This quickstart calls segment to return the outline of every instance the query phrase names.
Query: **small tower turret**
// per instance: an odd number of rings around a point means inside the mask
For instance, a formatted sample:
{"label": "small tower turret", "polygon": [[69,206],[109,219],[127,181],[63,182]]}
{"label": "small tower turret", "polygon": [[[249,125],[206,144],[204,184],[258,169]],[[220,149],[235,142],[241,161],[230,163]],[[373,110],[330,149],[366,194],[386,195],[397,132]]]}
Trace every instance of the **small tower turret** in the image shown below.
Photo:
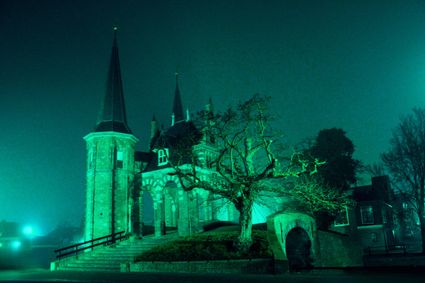
{"label": "small tower turret", "polygon": [[157,120],[156,119],[155,115],[154,114],[151,121],[150,138],[151,142],[152,140],[156,135],[159,130],[159,125]]}
{"label": "small tower turret", "polygon": [[179,74],[177,71],[175,74],[176,79],[176,83],[175,92],[173,103],[172,118],[172,125],[173,125],[178,122],[186,120],[184,118],[182,100],[181,102],[181,97],[179,88],[179,84],[178,80]]}

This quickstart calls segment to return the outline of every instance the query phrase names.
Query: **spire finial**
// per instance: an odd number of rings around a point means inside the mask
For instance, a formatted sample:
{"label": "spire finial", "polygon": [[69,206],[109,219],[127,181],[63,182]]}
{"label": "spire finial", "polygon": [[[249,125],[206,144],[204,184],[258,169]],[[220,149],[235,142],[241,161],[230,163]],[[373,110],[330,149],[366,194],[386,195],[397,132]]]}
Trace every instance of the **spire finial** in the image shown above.
{"label": "spire finial", "polygon": [[117,35],[118,29],[117,25],[114,25],[113,28],[113,47],[116,47],[117,45]]}
{"label": "spire finial", "polygon": [[173,109],[172,113],[173,113],[175,118],[174,121],[176,122],[183,121],[184,119],[183,108],[180,94],[178,78],[179,74],[177,71],[177,67],[176,69],[175,75],[176,77],[176,85],[174,98],[173,105]]}
{"label": "spire finial", "polygon": [[178,80],[179,74],[177,66],[176,68],[175,74],[176,82],[176,88],[178,88]]}

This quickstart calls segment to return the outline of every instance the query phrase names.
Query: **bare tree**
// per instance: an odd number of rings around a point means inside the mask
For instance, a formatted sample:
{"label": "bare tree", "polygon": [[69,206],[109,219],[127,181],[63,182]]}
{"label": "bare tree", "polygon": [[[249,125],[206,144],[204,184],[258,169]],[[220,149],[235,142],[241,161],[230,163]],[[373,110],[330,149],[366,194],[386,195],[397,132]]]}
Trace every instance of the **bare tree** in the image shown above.
{"label": "bare tree", "polygon": [[303,211],[311,215],[316,217],[322,213],[326,213],[334,217],[346,207],[349,207],[353,205],[353,201],[349,198],[347,194],[340,192],[318,180],[319,179],[305,174],[298,177],[294,183],[291,186],[287,187],[284,193],[292,198],[296,202],[292,205],[298,210]]}
{"label": "bare tree", "polygon": [[390,141],[391,146],[390,150],[382,155],[382,159],[386,167],[393,176],[396,182],[398,182],[404,193],[411,201],[417,213],[419,219],[422,241],[422,252],[425,252],[425,217],[424,213],[425,189],[425,109],[419,108],[415,108],[411,114],[401,119],[400,123],[397,128],[393,131],[393,135]]}
{"label": "bare tree", "polygon": [[364,167],[364,171],[373,177],[386,175],[384,167],[384,165],[379,163],[373,163]]}
{"label": "bare tree", "polygon": [[[284,156],[283,146],[279,142],[279,135],[269,126],[272,118],[268,111],[269,98],[257,94],[245,102],[238,105],[236,109],[230,108],[222,114],[202,113],[202,119],[207,122],[204,131],[204,135],[208,135],[214,141],[214,145],[217,150],[216,155],[211,162],[212,170],[211,178],[201,178],[199,173],[203,170],[197,165],[196,154],[193,155],[193,163],[189,166],[174,166],[175,172],[171,174],[177,175],[183,188],[188,191],[196,188],[200,188],[221,196],[233,203],[240,214],[240,234],[237,245],[240,251],[247,251],[252,242],[252,211],[254,202],[259,201],[266,192],[281,193],[285,192],[285,187],[297,185],[292,196],[301,196],[306,199],[315,190],[311,186],[303,193],[299,190],[308,182],[302,183],[296,181],[300,175],[310,172],[314,174],[321,163],[317,159],[312,162],[305,160],[297,152]],[[316,203],[320,202],[319,196]]]}

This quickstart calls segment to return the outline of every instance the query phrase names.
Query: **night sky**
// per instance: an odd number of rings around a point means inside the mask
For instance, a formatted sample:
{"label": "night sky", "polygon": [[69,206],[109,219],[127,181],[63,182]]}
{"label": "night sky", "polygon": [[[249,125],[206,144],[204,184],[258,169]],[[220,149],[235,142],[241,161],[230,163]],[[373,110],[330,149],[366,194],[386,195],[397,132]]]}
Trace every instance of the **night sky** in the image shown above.
{"label": "night sky", "polygon": [[112,26],[117,24],[121,65],[129,126],[140,139],[139,150],[147,149],[150,121],[153,114],[166,126],[170,125],[175,69],[179,70],[183,104],[193,112],[199,111],[211,96],[216,109],[223,109],[258,92],[272,97],[272,110],[281,116],[277,127],[285,133],[287,142],[295,144],[324,128],[339,127],[345,130],[356,146],[355,157],[367,164],[378,161],[380,153],[387,149],[392,130],[397,124],[401,115],[407,114],[414,107],[425,107],[425,1],[283,1],[231,1],[227,0],[201,1],[24,1],[0,0],[0,219],[35,225],[43,234],[60,224],[80,225],[84,209],[85,179],[85,144],[82,138],[93,129],[104,93],[112,39]]}

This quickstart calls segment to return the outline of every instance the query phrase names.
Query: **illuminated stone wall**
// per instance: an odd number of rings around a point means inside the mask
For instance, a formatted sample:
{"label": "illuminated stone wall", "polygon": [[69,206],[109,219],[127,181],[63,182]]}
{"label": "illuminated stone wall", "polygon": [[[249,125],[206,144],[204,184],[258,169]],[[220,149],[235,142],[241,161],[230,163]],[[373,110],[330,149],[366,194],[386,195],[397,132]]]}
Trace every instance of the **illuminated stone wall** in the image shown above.
{"label": "illuminated stone wall", "polygon": [[134,176],[134,157],[135,145],[138,140],[132,135],[113,132],[95,132],[85,136],[87,152],[87,175],[85,229],[85,240],[103,236],[122,231],[131,231],[132,227],[130,225],[131,211],[130,190]]}
{"label": "illuminated stone wall", "polygon": [[[135,184],[135,173],[143,171],[143,164],[135,162],[134,156],[137,139],[133,135],[114,132],[94,132],[86,136],[87,158],[85,232],[85,239],[87,240],[104,236],[121,231],[138,235],[143,235],[143,191],[147,191],[152,198],[155,236],[159,237],[165,234],[168,227],[176,229],[180,235],[189,235],[201,231],[204,224],[219,220],[238,222],[238,214],[233,205],[227,201],[215,198],[206,191],[199,189],[187,193],[182,189],[176,176],[169,175],[175,170],[168,167],[140,174],[141,184]],[[209,178],[214,171],[204,164],[203,178]],[[198,145],[198,152],[203,148]],[[208,149],[211,155],[212,150],[210,146]]]}
{"label": "illuminated stone wall", "polygon": [[[142,173],[142,185],[141,190],[147,191],[152,196],[155,234],[158,238],[166,233],[166,227],[176,228],[179,234],[183,236],[188,235],[202,231],[203,225],[210,223],[217,220],[231,221],[238,222],[238,214],[233,204],[221,198],[217,199],[208,192],[201,189],[196,189],[186,193],[181,187],[177,177],[168,175],[175,171],[171,168],[165,168],[163,169]],[[201,178],[207,178],[206,175]]]}

